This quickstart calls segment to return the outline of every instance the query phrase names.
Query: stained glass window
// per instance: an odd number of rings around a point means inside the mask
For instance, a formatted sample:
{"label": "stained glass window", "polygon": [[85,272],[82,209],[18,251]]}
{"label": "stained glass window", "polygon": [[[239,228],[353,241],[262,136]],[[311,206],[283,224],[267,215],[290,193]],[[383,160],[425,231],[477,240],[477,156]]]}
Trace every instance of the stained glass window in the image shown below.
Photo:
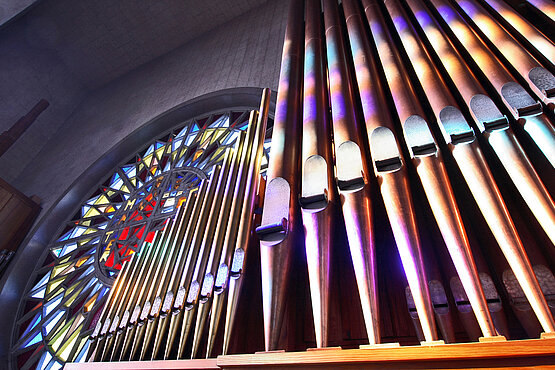
{"label": "stained glass window", "polygon": [[[56,369],[62,367],[64,362],[75,362],[84,361],[89,343],[89,337],[95,326],[113,281],[122,267],[140,247],[144,241],[152,241],[155,231],[164,227],[166,220],[174,215],[178,205],[186,199],[189,193],[197,188],[201,181],[209,176],[214,166],[222,161],[226,147],[233,147],[240,131],[246,128],[248,121],[248,112],[227,112],[189,121],[175,129],[170,133],[154,140],[125,163],[119,166],[83,201],[78,210],[63,226],[58,236],[51,242],[42,267],[35,271],[36,282],[26,294],[26,310],[18,320],[19,338],[13,348],[19,369]],[[261,172],[265,176],[270,142],[267,138]]]}

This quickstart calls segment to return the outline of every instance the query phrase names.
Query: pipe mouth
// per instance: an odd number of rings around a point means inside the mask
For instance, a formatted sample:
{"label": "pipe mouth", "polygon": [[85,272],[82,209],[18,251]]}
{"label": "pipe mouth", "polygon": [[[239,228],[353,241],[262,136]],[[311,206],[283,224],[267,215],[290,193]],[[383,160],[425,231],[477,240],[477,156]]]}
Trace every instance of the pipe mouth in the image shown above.
{"label": "pipe mouth", "polygon": [[323,189],[325,190],[320,194],[313,195],[299,198],[299,202],[302,209],[306,211],[311,213],[320,211],[326,208],[328,204],[327,189]]}
{"label": "pipe mouth", "polygon": [[541,114],[543,111],[541,104],[537,101],[535,104],[528,106],[520,108],[515,108],[516,111],[519,116],[523,118],[529,116],[533,116]]}
{"label": "pipe mouth", "polygon": [[230,277],[236,279],[240,277],[243,270],[244,261],[245,257],[245,251],[241,248],[239,248],[235,250],[229,274],[230,274]]}
{"label": "pipe mouth", "polygon": [[345,192],[355,192],[361,190],[365,185],[365,183],[363,177],[361,177],[363,176],[348,180],[343,180],[337,179],[337,184],[340,191]]}
{"label": "pipe mouth", "polygon": [[399,170],[402,166],[402,162],[400,157],[393,157],[395,158],[391,158],[383,160],[376,160],[375,162],[376,170],[381,173],[384,172],[391,172]]}
{"label": "pipe mouth", "polygon": [[437,148],[435,144],[436,143],[431,143],[427,144],[418,146],[415,146],[411,148],[415,156],[428,156],[437,153]]}
{"label": "pipe mouth", "polygon": [[455,304],[459,312],[464,313],[468,313],[472,312],[472,308],[470,302],[467,300],[462,300],[458,301],[455,301]]}
{"label": "pipe mouth", "polygon": [[467,132],[460,134],[454,134],[450,135],[451,141],[453,145],[469,143],[474,142],[475,138],[474,132],[470,131],[471,132]]}
{"label": "pipe mouth", "polygon": [[287,218],[282,218],[281,221],[271,224],[266,225],[262,225],[256,228],[255,231],[260,240],[266,242],[276,242],[284,240],[287,234],[288,222]]}
{"label": "pipe mouth", "polygon": [[490,121],[483,122],[485,130],[485,131],[489,132],[505,130],[505,129],[509,128],[509,124],[508,119],[504,116],[497,119]]}

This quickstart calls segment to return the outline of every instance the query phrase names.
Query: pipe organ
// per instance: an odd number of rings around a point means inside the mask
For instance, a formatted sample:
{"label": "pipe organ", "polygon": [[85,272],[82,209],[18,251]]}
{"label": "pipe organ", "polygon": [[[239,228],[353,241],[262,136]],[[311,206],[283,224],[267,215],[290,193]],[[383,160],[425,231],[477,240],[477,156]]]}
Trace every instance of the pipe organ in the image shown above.
{"label": "pipe organ", "polygon": [[555,206],[553,201],[555,153],[555,52],[552,3],[532,0],[539,23],[519,13],[507,0],[347,0],[292,0],[286,30],[276,107],[267,177],[262,179],[259,173],[269,107],[269,90],[264,90],[260,110],[251,112],[248,129],[212,173],[181,205],[176,215],[123,266],[90,338],[88,361],[109,361],[208,358],[230,353],[356,346],[378,350],[414,343],[426,347],[462,342],[502,342],[515,339],[555,337],[555,276]]}

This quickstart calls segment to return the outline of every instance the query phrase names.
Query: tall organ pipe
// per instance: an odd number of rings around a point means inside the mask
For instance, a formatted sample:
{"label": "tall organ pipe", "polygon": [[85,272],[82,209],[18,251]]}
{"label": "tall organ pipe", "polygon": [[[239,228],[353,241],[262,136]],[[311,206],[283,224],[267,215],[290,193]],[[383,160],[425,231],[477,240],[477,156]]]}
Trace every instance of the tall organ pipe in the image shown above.
{"label": "tall organ pipe", "polygon": [[[501,225],[488,222],[490,227],[514,273],[526,295],[545,332],[555,332],[555,323],[552,315],[542,294],[538,283],[519,237],[516,233],[513,223],[504,204],[499,203],[488,207],[480,208],[484,214],[488,214],[485,220],[491,220],[497,215],[502,217],[505,221]],[[440,16],[447,22],[450,27],[469,50],[476,62],[488,76],[492,83],[502,95],[505,91],[504,103],[511,102],[521,104],[519,110],[526,112],[539,108],[541,113],[541,105],[533,100],[520,85],[516,83],[504,68],[485,47],[450,5],[442,0],[430,0],[439,11]],[[485,116],[497,115],[497,109],[485,95],[478,95],[474,102],[470,101],[470,107],[475,106],[474,114],[478,120],[482,119],[485,128],[495,129],[496,125],[505,125],[502,117],[488,120]],[[522,98],[527,97],[532,100],[511,100],[516,96]],[[507,137],[501,137],[502,146],[507,141]],[[420,0],[409,0],[410,5]],[[510,89],[511,95],[507,92],[506,88]],[[531,107],[527,103],[532,103]],[[546,117],[542,113],[541,117]],[[555,141],[550,144],[555,145]],[[494,143],[494,147],[498,144]]]}
{"label": "tall organ pipe", "polygon": [[527,2],[531,4],[548,17],[554,22],[555,22],[555,5],[552,1],[548,0],[527,0]]}
{"label": "tall organ pipe", "polygon": [[487,4],[499,14],[496,18],[500,20],[505,28],[512,31],[512,35],[527,46],[527,50],[537,57],[539,56],[543,57],[542,63],[547,63],[552,66],[555,61],[555,44],[517,12],[502,0],[486,0]]}
{"label": "tall organ pipe", "polygon": [[199,309],[195,326],[195,333],[193,339],[193,344],[203,331],[205,325],[206,319],[210,312],[212,303],[212,297],[214,286],[214,279],[219,267],[219,262],[223,251],[225,231],[227,230],[227,223],[233,203],[233,197],[236,183],[240,183],[242,179],[236,179],[239,173],[240,163],[244,151],[243,148],[249,144],[245,144],[245,135],[240,135],[235,145],[234,155],[231,164],[227,181],[225,185],[225,189],[222,201],[217,216],[215,234],[211,242],[212,246],[206,264],[202,286],[200,292]]}
{"label": "tall organ pipe", "polygon": [[336,193],[334,187],[335,183],[331,145],[331,133],[329,123],[327,91],[322,35],[322,28],[320,0],[306,0],[306,9],[303,108],[303,121],[301,203],[302,218],[305,229],[305,245],[317,347],[328,347],[330,272],[330,261],[334,235]]}
{"label": "tall organ pipe", "polygon": [[301,137],[301,119],[302,53],[304,1],[291,0],[284,42],[275,117],[272,136],[272,144],[267,174],[267,184],[261,225],[257,230],[260,240],[265,344],[266,350],[277,350],[285,309],[285,300],[290,272],[292,252],[302,242],[298,196],[299,184]]}
{"label": "tall organ pipe", "polygon": [[365,323],[366,330],[370,344],[380,343],[376,257],[372,224],[372,214],[369,178],[372,168],[363,154],[365,146],[361,128],[356,121],[352,88],[348,73],[343,37],[337,4],[337,0],[324,0],[325,31],[329,80],[329,89],[336,161],[336,175],[338,188],[341,200],[350,251]]}
{"label": "tall organ pipe", "polygon": [[[418,155],[424,143],[415,140],[415,134],[426,134],[428,138],[428,148],[432,148],[433,140],[423,121],[424,115],[411,81],[398,55],[396,61],[400,75],[393,74],[390,78],[390,85],[401,121],[404,122],[404,133],[429,202],[453,262],[476,316],[484,337],[495,336],[496,332],[487,305],[469,243],[447,174],[444,163],[436,146],[431,154]],[[397,1],[388,0],[385,4],[410,60],[417,66],[416,73],[420,80],[435,114],[436,122],[442,122],[441,132],[445,133],[444,138],[453,152],[456,146],[474,145],[475,138],[471,129],[464,119],[454,99],[425,52],[409,21]],[[386,75],[390,75],[394,66],[384,66]],[[421,126],[419,131],[415,130],[417,121]],[[444,119],[445,114],[449,115],[450,121]]]}
{"label": "tall organ pipe", "polygon": [[[175,308],[176,301],[179,301],[181,296],[185,295],[182,277],[190,267],[189,259],[189,255],[194,252],[191,247],[193,237],[202,206],[207,192],[209,183],[208,180],[203,180],[200,185],[195,198],[194,203],[184,236],[181,242],[180,248],[186,248],[183,265],[183,273],[176,276],[177,286],[174,284],[175,296],[173,306]],[[133,318],[133,313],[124,341],[123,349],[120,356],[120,360],[129,359],[133,359],[137,349],[133,341],[137,331],[143,331],[144,325],[137,327],[137,318]],[[170,316],[170,332],[168,342],[173,343],[173,335],[172,330],[176,322],[182,318],[182,309]],[[143,297],[138,300],[138,308],[144,302],[145,298]],[[147,275],[145,280],[149,281]],[[128,352],[128,347],[130,347],[130,352]],[[179,306],[179,302],[176,304]]]}
{"label": "tall organ pipe", "polygon": [[[495,48],[504,56],[508,63],[512,64],[514,67],[525,80],[534,93],[547,105],[551,105],[552,110],[555,103],[555,76],[545,68],[502,27],[499,23],[495,22],[482,6],[474,1],[470,0],[455,0],[461,8],[471,19],[475,29],[479,29],[490,41],[495,43]],[[553,53],[555,49],[552,45],[549,52]]]}
{"label": "tall organ pipe", "polygon": [[[530,172],[526,168],[532,169],[532,173],[537,177],[521,148],[508,125],[508,120],[498,109],[459,54],[431,16],[421,0],[408,0],[407,2],[417,22],[425,33],[432,50],[442,56],[441,60],[448,73],[448,78],[452,79],[456,87],[470,111],[476,132],[483,136],[491,146],[511,176],[517,188],[526,190],[534,188],[534,183],[528,182]],[[464,146],[457,145],[452,153],[457,161],[465,179],[488,225],[499,244],[515,243],[521,245],[520,239],[516,233],[511,217],[507,213],[505,204],[490,172],[478,147],[473,156],[481,161],[483,172],[483,177],[476,176],[476,169],[467,164],[475,163],[477,159],[467,160],[468,155],[472,153],[463,151]],[[507,331],[499,325],[505,322],[498,308],[498,303],[492,303],[495,293],[488,288],[490,312],[494,315],[497,329],[506,335]],[[481,269],[481,279],[483,284],[493,287],[486,278]],[[449,123],[449,115],[444,114],[439,121]],[[523,172],[519,175],[515,175],[515,169]],[[501,268],[496,271],[501,273],[505,270]]]}
{"label": "tall organ pipe", "polygon": [[[472,258],[470,252],[466,235],[443,160],[422,108],[413,83],[410,78],[399,53],[395,46],[390,32],[385,22],[385,12],[382,17],[378,16],[384,35],[375,39],[378,51],[393,100],[401,125],[410,156],[415,167],[436,221],[446,244],[452,250],[457,250],[456,257]],[[437,320],[445,340],[449,342],[454,342],[454,334],[452,329],[451,312],[448,307],[443,307],[447,301],[439,272],[434,263],[433,253],[426,253],[432,246],[424,245],[424,250],[432,301]],[[466,277],[473,273],[478,283],[477,272],[472,263],[466,263]],[[405,46],[409,36],[405,30],[396,29]],[[388,12],[395,12],[398,8],[396,3],[388,1],[386,5]],[[399,14],[393,14],[395,26],[404,25]],[[467,254],[461,253],[466,245]]]}
{"label": "tall organ pipe", "polygon": [[[228,300],[226,310],[224,333],[224,342],[223,347],[226,354],[231,340],[231,334],[235,324],[239,299],[244,279],[243,275],[247,257],[248,247],[253,238],[252,231],[254,223],[254,212],[256,205],[257,192],[259,188],[260,172],[261,162],[263,154],[263,148],[269,111],[270,97],[270,89],[265,89],[262,96],[259,112],[256,122],[253,122],[254,130],[252,141],[251,151],[247,152],[248,158],[248,164],[245,176],[246,181],[244,197],[240,214],[240,223],[238,227],[236,243],[233,250],[233,257],[231,265],[229,267],[228,290]],[[215,280],[222,279],[219,270]]]}
{"label": "tall organ pipe", "polygon": [[447,0],[430,0],[447,26],[447,30],[451,30],[455,36],[468,52],[474,61],[487,77],[515,119],[520,123],[552,165],[555,166],[555,130],[547,118],[539,101],[528,93],[512,76],[509,72],[483,43]]}
{"label": "tall organ pipe", "polygon": [[[408,182],[408,174],[394,130],[391,117],[385,108],[388,106],[382,91],[384,91],[372,53],[369,41],[365,33],[360,13],[354,1],[347,1],[345,5],[349,36],[362,105],[374,168],[396,243],[420,320],[425,341],[432,342],[438,339],[422,255],[414,213],[414,208]],[[363,3],[374,35],[377,31],[376,24],[372,19],[375,15],[372,2]]]}

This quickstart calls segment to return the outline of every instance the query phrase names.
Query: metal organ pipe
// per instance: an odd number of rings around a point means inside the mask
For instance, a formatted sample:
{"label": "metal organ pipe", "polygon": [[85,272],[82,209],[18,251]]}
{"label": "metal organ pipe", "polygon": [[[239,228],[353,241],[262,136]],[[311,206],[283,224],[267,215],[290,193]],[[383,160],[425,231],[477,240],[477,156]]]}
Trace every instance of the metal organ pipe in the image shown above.
{"label": "metal organ pipe", "polygon": [[[429,201],[460,279],[478,320],[484,337],[495,336],[496,332],[487,305],[470,247],[444,164],[437,147],[432,155],[418,156],[412,148],[413,160],[418,171]],[[456,146],[475,145],[475,138],[471,128],[465,121],[453,97],[434,67],[418,37],[412,28],[408,19],[397,1],[390,0],[385,3],[401,40],[435,114],[435,124],[441,123],[440,129],[449,149],[455,151]],[[404,79],[392,80],[389,87],[399,95],[406,94],[398,109],[401,121],[405,123],[404,132],[409,148],[414,139],[409,136],[419,134],[414,131],[410,133],[409,119],[422,118],[426,116],[418,105],[418,98],[406,70],[403,74]],[[432,141],[431,131],[425,132],[426,126],[421,127]],[[403,66],[402,62],[398,56],[396,65]],[[431,165],[436,167],[436,171],[431,172],[425,171],[433,169]],[[413,101],[412,107],[406,101]],[[480,172],[475,171],[475,177]]]}
{"label": "metal organ pipe", "polygon": [[377,278],[374,241],[372,227],[372,210],[370,200],[370,189],[369,178],[372,167],[364,154],[364,139],[361,128],[356,120],[352,89],[352,85],[349,79],[343,37],[337,4],[336,0],[324,0],[325,32],[329,81],[330,106],[335,150],[336,180],[341,200],[348,241],[368,338],[370,344],[380,343],[377,294]]}
{"label": "metal organ pipe", "polygon": [[304,1],[291,0],[285,36],[272,138],[272,144],[267,174],[267,181],[264,207],[261,226],[256,229],[261,242],[260,249],[262,268],[262,279],[265,345],[266,350],[274,350],[279,348],[279,338],[285,310],[285,299],[288,287],[292,253],[293,249],[298,247],[302,238],[300,227],[300,212],[298,200],[301,140],[302,133],[301,122],[302,53]]}
{"label": "metal organ pipe", "polygon": [[[378,71],[372,56],[369,42],[362,41],[366,39],[361,27],[350,27],[353,57],[357,80],[360,88],[365,91],[361,92],[361,98],[375,174],[377,176],[381,192],[410,289],[424,336],[426,342],[435,342],[438,338],[425,270],[423,263],[421,247],[414,212],[414,208],[408,182],[408,175],[405,161],[396,137],[392,119],[387,110],[379,107],[387,107],[379,80]],[[376,19],[376,4],[369,2],[363,2],[364,8],[375,45],[379,48],[383,36],[381,26]],[[353,46],[354,41],[360,43]]]}
{"label": "metal organ pipe", "polygon": [[336,197],[330,125],[328,110],[327,80],[323,44],[320,0],[306,0],[305,47],[303,97],[302,174],[300,201],[302,218],[305,230],[305,245],[317,347],[328,347],[330,268],[332,248],[334,241],[334,225],[337,221],[335,217]]}
{"label": "metal organ pipe", "polygon": [[[502,0],[486,0],[486,3],[499,15],[495,18],[500,21],[507,30],[511,30],[512,35],[527,46],[527,50],[537,58],[541,58],[542,63],[548,63],[553,69],[553,61],[555,61],[555,45],[548,38]],[[483,18],[489,16],[482,13]]]}
{"label": "metal organ pipe", "polygon": [[[547,132],[555,133],[542,110],[541,104],[533,99],[524,89],[521,85],[514,81],[507,70],[481,42],[461,17],[457,14],[455,9],[444,0],[430,0],[449,27],[470,52],[477,64],[487,75],[489,79],[499,92],[505,103],[512,107],[513,114],[525,120],[531,120],[547,128]],[[504,214],[507,226],[504,231],[492,228],[502,250],[523,289],[543,328],[547,332],[555,332],[555,323],[544,298],[527,256],[508,213],[507,209],[504,207],[497,212]],[[543,194],[541,181],[531,178],[530,188],[525,189],[525,194],[536,188]],[[550,147],[555,147],[555,135],[544,141]],[[516,159],[520,156],[513,151],[511,159]],[[545,147],[544,154],[548,154],[551,149]],[[505,141],[511,138],[503,137],[499,141]],[[519,170],[525,174],[531,171]],[[487,208],[482,212],[490,212]],[[490,108],[493,112],[497,109]],[[495,139],[490,138],[490,142]]]}

